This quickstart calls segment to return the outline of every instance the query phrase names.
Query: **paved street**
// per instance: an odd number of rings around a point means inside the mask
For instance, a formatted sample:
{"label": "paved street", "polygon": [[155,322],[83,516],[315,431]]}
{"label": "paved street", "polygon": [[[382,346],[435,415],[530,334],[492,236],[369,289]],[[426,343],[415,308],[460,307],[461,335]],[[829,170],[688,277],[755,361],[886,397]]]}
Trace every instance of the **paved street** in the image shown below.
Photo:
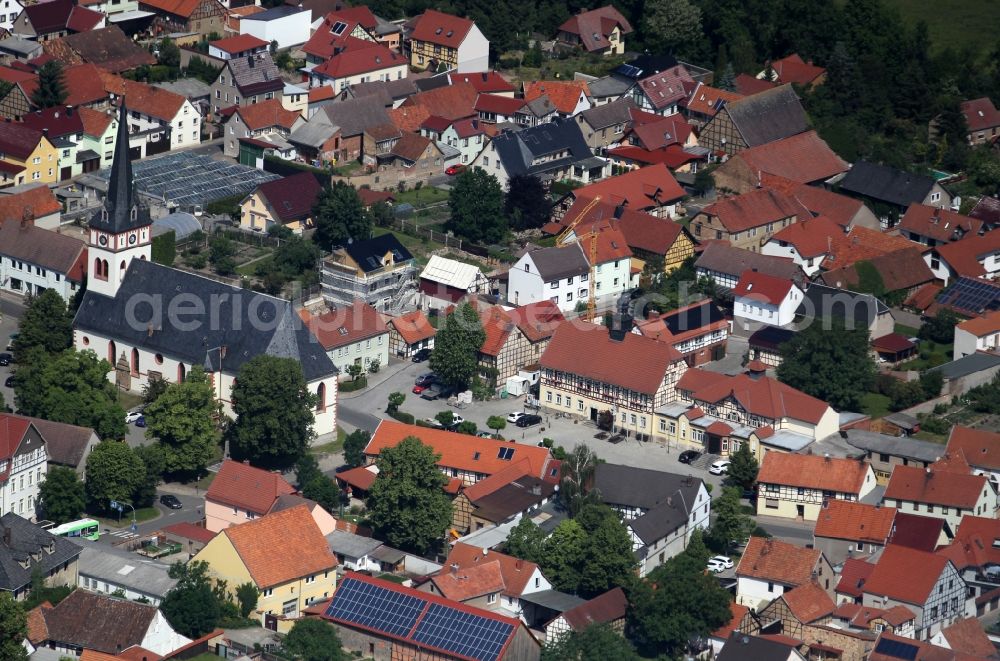
{"label": "paved street", "polygon": [[[138,524],[137,532],[133,533],[127,523],[131,517],[131,511],[126,509],[122,516],[122,521],[125,525],[121,528],[106,528],[102,530],[101,541],[106,543],[113,544],[132,538],[148,535],[169,525],[181,522],[197,522],[203,518],[203,496],[196,496],[183,493],[175,493],[183,505],[182,509],[176,510],[168,509],[157,502],[155,506],[160,514],[158,518]],[[170,485],[164,485],[159,489],[159,493],[168,493],[172,491]]]}

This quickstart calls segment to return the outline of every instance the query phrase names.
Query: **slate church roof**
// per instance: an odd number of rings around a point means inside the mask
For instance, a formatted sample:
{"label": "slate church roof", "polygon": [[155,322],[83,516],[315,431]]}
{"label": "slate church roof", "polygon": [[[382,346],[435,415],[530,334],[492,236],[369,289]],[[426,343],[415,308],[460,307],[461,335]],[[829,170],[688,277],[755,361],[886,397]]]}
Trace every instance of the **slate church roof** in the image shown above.
{"label": "slate church roof", "polygon": [[149,210],[145,205],[139,204],[129,152],[129,132],[127,120],[127,109],[123,99],[119,106],[117,139],[107,192],[103,205],[91,218],[89,226],[97,230],[117,234],[141,227],[151,225]]}

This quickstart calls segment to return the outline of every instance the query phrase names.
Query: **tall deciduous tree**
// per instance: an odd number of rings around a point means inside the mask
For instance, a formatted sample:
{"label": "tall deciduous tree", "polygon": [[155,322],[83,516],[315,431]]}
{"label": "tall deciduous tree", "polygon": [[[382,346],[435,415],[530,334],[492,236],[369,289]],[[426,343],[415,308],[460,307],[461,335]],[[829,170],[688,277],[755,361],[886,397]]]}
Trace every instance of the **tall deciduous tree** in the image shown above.
{"label": "tall deciduous tree", "polygon": [[237,382],[233,389],[233,408],[237,418],[228,429],[231,455],[238,460],[246,459],[255,464],[281,468],[291,467],[306,450],[313,436],[313,409],[317,398],[307,390],[301,365],[293,359],[262,355],[254,358],[240,368]]}
{"label": "tall deciduous tree", "polygon": [[12,593],[5,591],[0,591],[0,632],[4,632],[0,637],[0,659],[7,661],[26,661],[28,657],[27,651],[22,644],[27,635],[27,617],[23,606],[13,597]]}
{"label": "tall deciduous tree", "polygon": [[443,489],[447,480],[435,463],[441,457],[413,436],[404,439],[395,447],[382,449],[376,463],[379,471],[370,491],[368,503],[369,520],[381,537],[394,547],[425,554],[438,548],[443,540],[445,532],[452,519],[452,504]]}
{"label": "tall deciduous tree", "polygon": [[562,464],[559,498],[571,517],[576,516],[586,504],[598,502],[597,494],[591,491],[593,477],[599,460],[596,454],[587,446],[583,444],[577,444]]}
{"label": "tall deciduous tree", "polygon": [[237,586],[235,592],[241,617],[247,618],[256,607],[258,602],[259,595],[259,591],[253,582],[247,582]]}
{"label": "tall deciduous tree", "polygon": [[139,445],[133,450],[142,463],[144,468],[144,478],[135,492],[132,503],[136,508],[152,506],[157,497],[156,490],[164,476],[166,463],[165,455],[160,445],[156,444]]}
{"label": "tall deciduous tree", "polygon": [[546,534],[529,517],[523,516],[511,531],[504,543],[503,553],[525,560],[541,564],[545,555]]}
{"label": "tall deciduous tree", "polygon": [[346,244],[349,239],[364,240],[370,238],[372,230],[372,222],[370,214],[365,210],[356,190],[348,184],[339,181],[325,187],[317,199],[312,211],[316,230],[312,239],[323,249],[329,251],[335,246]]}
{"label": "tall deciduous tree", "polygon": [[751,489],[756,481],[759,469],[759,465],[752,453],[748,443],[741,443],[736,452],[730,456],[731,463],[728,470],[727,477],[728,481],[745,490]]}
{"label": "tall deciduous tree", "polygon": [[349,658],[344,652],[338,635],[332,624],[319,619],[301,619],[296,621],[283,642],[283,650],[301,661],[344,661]]}
{"label": "tall deciduous tree", "polygon": [[344,442],[344,459],[346,464],[352,467],[360,466],[364,464],[365,460],[364,450],[367,446],[371,437],[370,433],[362,429],[357,429],[347,435]]}
{"label": "tall deciduous tree", "polygon": [[729,552],[733,545],[749,537],[755,526],[753,519],[741,511],[740,492],[736,487],[725,487],[721,495],[712,504],[712,511],[714,519],[708,538],[713,547],[723,553]]}
{"label": "tall deciduous tree", "polygon": [[837,410],[859,410],[863,396],[874,382],[876,368],[869,352],[868,328],[845,329],[841,327],[825,329],[818,319],[781,347],[782,362],[777,369],[777,376],[783,382],[808,394],[827,402]]}
{"label": "tall deciduous tree", "polygon": [[480,167],[466,169],[459,175],[449,196],[449,207],[451,215],[447,227],[457,235],[478,243],[493,243],[501,241],[507,233],[507,225],[504,213],[504,198],[503,191],[497,179]]}
{"label": "tall deciduous tree", "polygon": [[564,661],[568,660],[581,661],[641,661],[632,645],[608,624],[593,624],[580,631],[573,631],[548,639],[542,649],[541,661]]}
{"label": "tall deciduous tree", "polygon": [[549,220],[550,204],[545,186],[537,176],[531,175],[518,175],[511,178],[508,183],[508,188],[504,200],[504,208],[510,227],[515,230],[539,228]]}
{"label": "tall deciduous tree", "polygon": [[108,440],[97,445],[87,458],[85,488],[89,510],[100,512],[109,512],[111,500],[132,504],[135,496],[146,478],[145,464],[127,444]]}
{"label": "tall deciduous tree", "polygon": [[31,97],[32,105],[38,108],[43,109],[63,105],[67,97],[67,92],[63,76],[63,64],[57,59],[52,59],[41,66],[38,71],[38,85]]}
{"label": "tall deciduous tree", "polygon": [[189,638],[197,638],[212,631],[217,624],[222,612],[219,598],[212,586],[207,563],[200,561],[184,564],[178,562],[170,567],[169,576],[179,581],[165,596],[160,606],[160,610],[174,629],[179,633]]}
{"label": "tall deciduous tree", "polygon": [[39,487],[39,498],[45,518],[57,524],[61,524],[78,519],[85,509],[86,505],[84,484],[80,481],[76,471],[71,468],[63,466],[50,466],[42,483]]}
{"label": "tall deciduous tree", "polygon": [[435,338],[435,347],[430,359],[430,366],[442,383],[452,387],[465,389],[478,369],[478,352],[485,340],[486,335],[477,312],[469,303],[463,303],[458,309],[446,318],[443,327],[439,329]]}
{"label": "tall deciduous tree", "polygon": [[636,563],[632,550],[632,539],[617,514],[609,507],[601,503],[585,505],[574,520],[579,522],[585,534],[579,584],[576,592],[587,598],[592,598],[614,587],[629,587],[633,581]]}
{"label": "tall deciduous tree", "polygon": [[166,474],[188,478],[201,475],[214,457],[219,438],[214,419],[217,409],[212,387],[201,367],[195,365],[182,383],[171,384],[166,391],[146,408],[144,414],[147,424],[146,437],[155,440],[162,450]]}
{"label": "tall deciduous tree", "polygon": [[700,8],[688,0],[651,0],[645,4],[645,31],[647,44],[656,52],[663,52],[694,59],[703,56],[707,44],[702,29],[702,16]]}
{"label": "tall deciduous tree", "polygon": [[32,351],[38,349],[50,355],[60,353],[72,346],[72,318],[62,297],[53,289],[48,289],[39,295],[30,297],[19,325],[18,335],[13,344],[15,358],[21,362]]}

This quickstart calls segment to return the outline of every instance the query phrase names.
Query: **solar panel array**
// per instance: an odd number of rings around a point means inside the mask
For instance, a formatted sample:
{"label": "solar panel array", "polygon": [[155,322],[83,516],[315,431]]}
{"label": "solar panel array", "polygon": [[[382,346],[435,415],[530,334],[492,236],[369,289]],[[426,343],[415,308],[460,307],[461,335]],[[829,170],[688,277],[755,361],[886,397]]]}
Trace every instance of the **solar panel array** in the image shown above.
{"label": "solar panel array", "polygon": [[483,661],[489,661],[498,657],[513,628],[509,623],[495,620],[458,610],[441,604],[431,603],[427,613],[421,620],[412,638],[415,642]]}
{"label": "solar panel array", "polygon": [[351,622],[396,636],[407,637],[427,603],[422,599],[357,580],[345,579],[336,591],[326,612],[326,616]]}
{"label": "solar panel array", "polygon": [[958,279],[949,287],[938,295],[937,302],[941,304],[976,313],[997,309],[1000,304],[1000,287],[992,283],[976,279],[963,277]]}
{"label": "solar panel array", "polygon": [[914,661],[917,657],[919,650],[918,646],[900,641],[882,638],[878,643],[874,651],[879,653],[906,661]]}

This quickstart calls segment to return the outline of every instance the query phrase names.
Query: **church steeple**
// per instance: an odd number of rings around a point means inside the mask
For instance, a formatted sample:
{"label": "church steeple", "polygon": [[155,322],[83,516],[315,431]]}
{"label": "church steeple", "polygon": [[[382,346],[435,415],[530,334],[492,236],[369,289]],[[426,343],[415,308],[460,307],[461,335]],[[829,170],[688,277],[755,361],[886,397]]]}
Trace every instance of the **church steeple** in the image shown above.
{"label": "church steeple", "polygon": [[119,234],[151,224],[148,207],[140,202],[136,191],[129,150],[129,134],[127,120],[127,109],[123,97],[119,106],[118,127],[114,154],[107,193],[102,208],[93,215],[89,224],[91,228],[112,234]]}

